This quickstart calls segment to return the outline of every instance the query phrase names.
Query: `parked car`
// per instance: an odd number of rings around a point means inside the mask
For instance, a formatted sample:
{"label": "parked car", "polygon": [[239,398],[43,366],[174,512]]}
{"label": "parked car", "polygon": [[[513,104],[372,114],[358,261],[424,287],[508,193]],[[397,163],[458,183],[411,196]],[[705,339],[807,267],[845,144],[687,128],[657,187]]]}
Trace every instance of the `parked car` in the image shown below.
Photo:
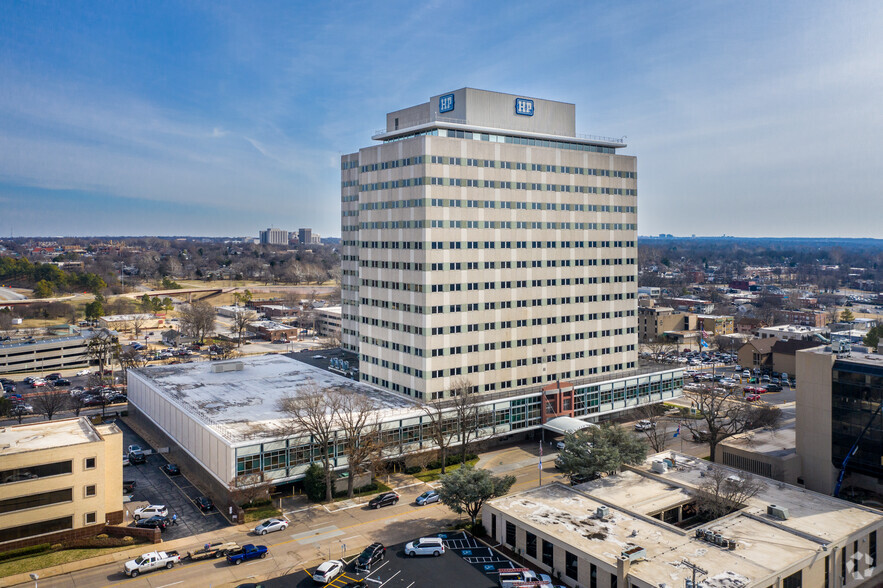
{"label": "parked car", "polygon": [[161,467],[162,469],[167,475],[172,476],[180,475],[180,469],[176,464],[168,463]]}
{"label": "parked car", "polygon": [[655,428],[655,423],[649,420],[641,420],[636,423],[634,427],[636,431],[645,431],[650,430]]}
{"label": "parked car", "polygon": [[238,565],[248,560],[267,557],[268,549],[266,546],[259,545],[247,544],[236,550],[229,551],[226,557],[229,564]]}
{"label": "parked car", "polygon": [[386,492],[375,497],[369,501],[369,508],[376,509],[385,506],[396,504],[399,500],[399,495],[395,492]]}
{"label": "parked car", "polygon": [[88,369],[83,369],[85,370],[81,370],[76,373],[77,376],[87,376],[91,375],[92,372]]}
{"label": "parked car", "polygon": [[421,506],[439,501],[440,496],[437,490],[428,490],[417,497],[416,501],[415,501],[418,506]]}
{"label": "parked car", "polygon": [[373,565],[378,562],[383,560],[385,557],[386,548],[382,543],[376,542],[365,548],[356,560],[355,567],[356,571],[365,571],[370,570]]}
{"label": "parked car", "polygon": [[32,406],[28,404],[15,404],[9,411],[10,416],[16,417],[20,415],[30,415],[35,413]]}
{"label": "parked car", "polygon": [[133,492],[133,491],[137,484],[136,481],[132,480],[127,480],[129,481],[123,481],[123,493],[126,494]]}
{"label": "parked car", "polygon": [[60,373],[52,373],[45,377],[45,380],[50,381],[54,381],[62,377]]}
{"label": "parked car", "polygon": [[130,453],[137,451],[142,451],[142,449],[140,445],[134,444],[130,444],[127,448],[127,452]]}
{"label": "parked car", "polygon": [[777,383],[771,383],[765,386],[767,392],[781,392],[783,389],[781,385]]}
{"label": "parked car", "polygon": [[759,394],[750,394],[744,397],[747,402],[750,402],[758,401],[762,398]]}
{"label": "parked car", "polygon": [[158,515],[162,517],[168,517],[168,508],[164,505],[149,505],[147,506],[136,509],[133,514],[133,518],[137,521],[143,518],[147,518]]}
{"label": "parked car", "polygon": [[312,575],[312,579],[316,582],[327,584],[343,572],[345,565],[342,561],[336,560],[330,560],[321,564]]}
{"label": "parked car", "polygon": [[[128,454],[128,460],[130,464],[142,464],[146,463],[146,456],[143,452],[139,450],[140,451],[133,451]],[[89,405],[87,401],[87,406]]]}
{"label": "parked car", "polygon": [[207,512],[211,511],[214,507],[213,501],[206,497],[200,497],[195,500],[196,505],[199,507],[202,512]]}
{"label": "parked car", "polygon": [[595,472],[590,475],[583,475],[576,473],[570,474],[570,482],[571,486],[581,484],[590,481],[598,479],[602,476],[599,472]]}
{"label": "parked car", "polygon": [[135,526],[141,528],[158,528],[163,531],[172,523],[168,517],[156,515],[149,518],[144,518],[137,520]]}
{"label": "parked car", "polygon": [[424,537],[406,544],[404,552],[408,556],[413,557],[417,555],[432,555],[437,557],[445,553],[445,547],[441,538],[437,537]]}
{"label": "parked car", "polygon": [[63,378],[59,378],[55,380],[54,381],[54,386],[57,387],[68,387],[71,385],[71,381],[67,379]]}
{"label": "parked car", "polygon": [[254,533],[258,535],[265,535],[269,532],[272,532],[284,530],[288,527],[289,523],[286,519],[272,518],[263,522],[254,528]]}

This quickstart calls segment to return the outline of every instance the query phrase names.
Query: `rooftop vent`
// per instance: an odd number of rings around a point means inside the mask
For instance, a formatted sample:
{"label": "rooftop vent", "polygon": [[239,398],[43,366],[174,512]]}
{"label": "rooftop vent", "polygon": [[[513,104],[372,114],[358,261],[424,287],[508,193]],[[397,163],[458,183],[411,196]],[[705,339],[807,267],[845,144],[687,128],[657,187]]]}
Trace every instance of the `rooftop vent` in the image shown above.
{"label": "rooftop vent", "polygon": [[643,559],[646,557],[646,552],[645,548],[638,546],[634,546],[630,548],[621,552],[622,557],[631,561],[635,561]]}
{"label": "rooftop vent", "polygon": [[663,461],[659,460],[653,460],[651,467],[651,471],[658,474],[662,474],[666,473],[668,468],[667,464]]}
{"label": "rooftop vent", "polygon": [[605,505],[597,507],[595,513],[595,517],[602,519],[609,516],[609,507]]}
{"label": "rooftop vent", "polygon": [[222,362],[213,362],[211,366],[211,373],[222,373],[236,371],[243,371],[244,365],[242,361],[226,361]]}
{"label": "rooftop vent", "polygon": [[770,504],[767,508],[767,514],[772,517],[781,520],[787,520],[789,517],[789,512],[787,508]]}

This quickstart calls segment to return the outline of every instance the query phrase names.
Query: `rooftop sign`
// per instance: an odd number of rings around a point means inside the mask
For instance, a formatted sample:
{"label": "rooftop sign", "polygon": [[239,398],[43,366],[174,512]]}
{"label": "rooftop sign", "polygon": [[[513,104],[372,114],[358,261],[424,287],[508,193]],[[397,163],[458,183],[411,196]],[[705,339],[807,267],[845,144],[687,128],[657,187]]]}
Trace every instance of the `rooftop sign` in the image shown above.
{"label": "rooftop sign", "polygon": [[452,93],[439,97],[439,113],[443,113],[451,111],[454,109],[454,94]]}
{"label": "rooftop sign", "polygon": [[522,98],[515,98],[515,114],[519,115],[528,116],[533,116],[534,112],[534,104],[533,100]]}

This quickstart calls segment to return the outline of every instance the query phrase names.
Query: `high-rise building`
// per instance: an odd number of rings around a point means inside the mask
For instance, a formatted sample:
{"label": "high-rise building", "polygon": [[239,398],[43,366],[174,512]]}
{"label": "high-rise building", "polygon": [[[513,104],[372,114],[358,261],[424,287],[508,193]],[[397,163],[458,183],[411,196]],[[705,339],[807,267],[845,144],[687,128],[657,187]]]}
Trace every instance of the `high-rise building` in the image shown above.
{"label": "high-rise building", "polygon": [[298,242],[302,245],[306,244],[307,245],[312,244],[312,229],[308,228],[300,228],[298,231]]}
{"label": "high-rise building", "polygon": [[612,378],[637,366],[637,266],[636,157],[616,154],[626,144],[620,140],[576,135],[574,104],[465,88],[432,97],[428,102],[387,114],[386,130],[372,137],[379,143],[342,157],[342,346],[359,355],[362,381],[423,399],[446,397],[464,380],[481,392],[517,392],[554,382]]}
{"label": "high-rise building", "polygon": [[287,245],[288,243],[289,234],[286,230],[274,228],[268,228],[265,230],[261,230],[259,234],[260,238],[260,244],[279,245]]}

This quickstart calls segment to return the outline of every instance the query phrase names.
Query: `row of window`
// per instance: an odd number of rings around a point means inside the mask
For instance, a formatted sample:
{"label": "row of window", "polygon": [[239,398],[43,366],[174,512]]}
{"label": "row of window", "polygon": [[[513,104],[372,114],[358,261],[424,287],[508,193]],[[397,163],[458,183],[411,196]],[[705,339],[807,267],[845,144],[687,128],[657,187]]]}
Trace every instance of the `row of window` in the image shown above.
{"label": "row of window", "polygon": [[[416,271],[461,271],[523,268],[564,267],[592,265],[600,265],[597,263],[588,264],[577,259],[555,259],[531,260],[529,264],[527,260],[503,261],[428,263],[362,259],[359,263],[360,267],[369,268]],[[617,247],[625,246],[634,247],[634,242],[630,241],[600,242],[590,242],[592,247],[609,247],[611,242]],[[601,265],[632,265],[636,263],[634,258],[627,258],[621,263],[601,263]],[[359,272],[355,270],[343,270],[343,275],[359,276]],[[359,256],[342,256],[351,257],[353,261],[359,261]]]}
{"label": "row of window", "polygon": [[[360,166],[360,172],[365,173],[429,163],[436,164],[489,168],[560,173],[579,175],[636,179],[636,172],[582,167],[506,161],[431,155],[422,155],[413,157],[392,160]],[[353,162],[346,162],[347,166]]]}
{"label": "row of window", "polygon": [[[603,241],[564,240],[560,241],[537,241],[425,241],[357,241],[355,246],[366,249],[416,250],[473,249],[566,249],[597,248],[599,243],[612,243]],[[613,241],[613,243],[628,244],[633,244],[635,241]],[[598,263],[587,263],[581,265],[598,265]],[[603,263],[600,265],[615,265],[612,263]]]}
{"label": "row of window", "polygon": [[473,179],[465,178],[435,177],[427,177],[407,178],[359,185],[359,192],[367,192],[429,185],[436,186],[520,190],[542,192],[628,196],[637,196],[637,190],[633,188],[620,188],[589,186],[580,186],[569,184],[553,184],[547,183]]}
{"label": "row of window", "polygon": [[[0,484],[4,484],[72,473],[72,460],[64,461],[4,470],[0,470]],[[90,469],[87,461],[86,469]]]}
{"label": "row of window", "polygon": [[494,134],[448,129],[432,129],[427,131],[417,132],[394,138],[384,140],[383,143],[390,143],[422,136],[434,136],[472,140],[487,142],[513,144],[567,150],[611,154],[615,154],[615,148],[581,143],[528,138],[515,136]]}
{"label": "row of window", "polygon": [[[586,278],[581,277],[577,278],[557,278],[522,280],[506,280],[498,282],[461,282],[430,284],[418,284],[362,278],[359,284],[364,287],[373,287],[391,290],[406,291],[422,293],[429,293],[471,291],[503,289],[566,286],[585,284]],[[615,283],[634,282],[633,276],[612,276],[616,278],[624,278],[612,281]],[[624,265],[623,260],[600,260],[604,261],[621,262],[601,265]],[[527,303],[518,306],[527,306]]]}
{"label": "row of window", "polygon": [[[437,198],[419,198],[406,200],[389,200],[361,203],[358,209],[363,211],[374,210],[384,210],[430,206],[435,207],[442,207],[488,209],[502,209],[575,212],[596,212],[637,213],[637,206],[598,204],[539,202],[482,200],[468,200]],[[356,211],[345,211],[344,216],[355,216]],[[465,228],[478,228],[477,224],[475,227],[462,227]]]}
{"label": "row of window", "polygon": [[[424,220],[371,221],[362,222],[357,225],[342,225],[342,231],[356,231],[362,229],[409,229],[446,228],[437,224],[433,228],[432,222],[439,223],[443,221]],[[637,223],[596,223],[562,222],[560,223],[515,223],[519,224],[543,224],[548,228],[567,230],[637,230]],[[458,228],[465,228],[461,225],[467,221],[447,221],[449,227]],[[511,222],[501,223],[499,228],[513,228]],[[542,227],[520,227],[524,228],[544,228]]]}

